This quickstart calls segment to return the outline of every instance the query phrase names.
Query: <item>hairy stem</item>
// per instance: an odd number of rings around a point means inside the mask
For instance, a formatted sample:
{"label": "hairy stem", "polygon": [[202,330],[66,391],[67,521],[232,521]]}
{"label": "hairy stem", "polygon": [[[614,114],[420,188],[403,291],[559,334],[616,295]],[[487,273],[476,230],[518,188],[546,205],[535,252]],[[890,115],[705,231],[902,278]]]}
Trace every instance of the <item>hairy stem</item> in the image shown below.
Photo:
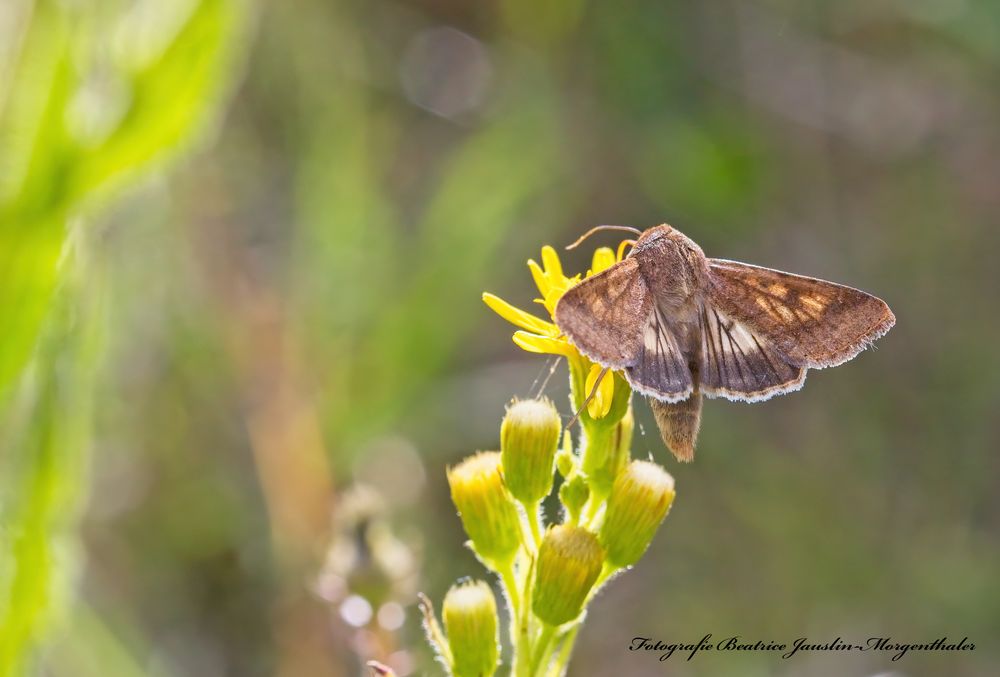
{"label": "hairy stem", "polygon": [[561,677],[566,671],[575,643],[578,633],[582,624],[582,620],[573,625],[565,634],[556,660],[550,667],[546,677]]}
{"label": "hairy stem", "polygon": [[541,533],[539,508],[541,502],[536,502],[529,504],[525,504],[527,515],[532,537],[536,551],[540,546],[542,538]]}
{"label": "hairy stem", "polygon": [[549,655],[549,648],[556,633],[556,627],[546,623],[543,624],[541,633],[534,648],[531,664],[531,675],[537,675],[541,666],[546,662],[542,660]]}

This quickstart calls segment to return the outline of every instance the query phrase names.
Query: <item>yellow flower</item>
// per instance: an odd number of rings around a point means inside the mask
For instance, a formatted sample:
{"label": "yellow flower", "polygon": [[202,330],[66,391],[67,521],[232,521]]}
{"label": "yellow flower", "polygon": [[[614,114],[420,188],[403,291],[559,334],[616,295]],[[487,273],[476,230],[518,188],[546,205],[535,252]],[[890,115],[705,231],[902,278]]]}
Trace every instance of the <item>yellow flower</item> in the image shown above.
{"label": "yellow flower", "polygon": [[[513,334],[512,341],[527,352],[566,356],[569,362],[571,371],[578,375],[581,382],[586,379],[585,397],[591,391],[602,368],[582,355],[567,339],[551,319],[547,320],[513,306],[497,296],[487,292],[482,297],[485,303],[496,313],[521,329]],[[531,259],[527,263],[540,295],[535,301],[545,308],[550,318],[554,317],[556,304],[566,291],[581,281],[581,275],[565,276],[557,251],[552,247],[547,245],[542,248],[541,255],[542,265]],[[607,373],[587,408],[589,415],[596,419],[606,416],[611,406],[613,391],[613,378]],[[585,277],[598,274],[622,259],[624,247],[620,246],[617,252],[607,247],[598,248],[593,255],[591,265]]]}
{"label": "yellow flower", "polygon": [[[569,357],[579,357],[579,353],[565,338],[554,323],[517,308],[487,291],[482,297],[485,303],[500,316],[523,329],[513,334],[513,342],[528,352],[562,355]],[[528,266],[540,294],[536,302],[544,306],[550,317],[554,316],[555,306],[563,294],[581,280],[580,274],[568,278],[564,273],[560,260],[554,248],[547,245],[542,249],[542,266],[533,260],[528,260]],[[603,247],[595,251],[588,277],[604,270],[620,260],[610,248]]]}

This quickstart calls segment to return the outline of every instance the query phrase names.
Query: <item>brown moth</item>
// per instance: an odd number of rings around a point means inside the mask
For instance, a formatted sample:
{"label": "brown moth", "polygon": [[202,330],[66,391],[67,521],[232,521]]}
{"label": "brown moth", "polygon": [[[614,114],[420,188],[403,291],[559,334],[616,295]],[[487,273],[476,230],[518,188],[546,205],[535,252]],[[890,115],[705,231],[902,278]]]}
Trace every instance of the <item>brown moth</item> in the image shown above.
{"label": "brown moth", "polygon": [[626,258],[565,292],[555,308],[556,325],[581,352],[604,367],[622,371],[634,391],[647,396],[666,447],[681,461],[692,461],[699,426],[703,395],[753,403],[802,388],[807,369],[835,366],[846,362],[887,332],[896,321],[885,302],[859,290],[826,281],[732,261],[708,258],[696,243],[666,223],[643,231]]}

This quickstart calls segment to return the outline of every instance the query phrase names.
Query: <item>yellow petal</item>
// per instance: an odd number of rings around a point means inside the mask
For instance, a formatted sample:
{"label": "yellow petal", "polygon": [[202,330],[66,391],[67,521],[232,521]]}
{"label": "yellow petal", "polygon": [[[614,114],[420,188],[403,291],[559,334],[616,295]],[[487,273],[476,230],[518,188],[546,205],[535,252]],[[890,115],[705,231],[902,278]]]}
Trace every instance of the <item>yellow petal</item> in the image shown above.
{"label": "yellow petal", "polygon": [[591,270],[591,274],[595,275],[609,268],[616,263],[616,259],[614,251],[607,247],[603,247],[596,249],[593,255]]}
{"label": "yellow petal", "polygon": [[533,315],[517,308],[496,296],[489,293],[483,293],[482,299],[492,310],[505,319],[514,324],[527,330],[541,334],[555,335],[559,332],[556,326]]}
{"label": "yellow petal", "polygon": [[546,245],[542,249],[542,261],[546,275],[551,283],[560,278],[564,277],[560,261],[557,253],[553,247]]}
{"label": "yellow petal", "polygon": [[[592,418],[597,419],[605,417],[610,409],[614,392],[614,380],[611,374],[605,373],[587,407],[588,412]],[[588,396],[594,389],[598,379],[604,370],[599,364],[593,364],[589,372],[586,381],[585,389]]]}
{"label": "yellow petal", "polygon": [[577,350],[564,339],[558,339],[547,336],[542,336],[522,331],[517,331],[512,337],[513,342],[525,351],[537,353],[564,355],[571,358],[577,355]]}
{"label": "yellow petal", "polygon": [[534,260],[529,259],[527,264],[537,287],[543,297],[547,294],[550,287],[551,286],[549,281],[542,269]]}
{"label": "yellow petal", "polygon": [[554,316],[556,304],[565,292],[565,289],[553,288],[548,293],[543,301],[543,304],[551,316]]}
{"label": "yellow petal", "polygon": [[560,298],[571,288],[577,284],[580,280],[580,276],[578,275],[571,278],[562,278],[560,282],[551,286],[544,298],[543,302],[550,314],[554,316],[555,307]]}
{"label": "yellow petal", "polygon": [[634,247],[637,240],[627,239],[620,242],[620,243],[617,249],[616,258],[619,261],[624,258],[624,251],[626,246],[630,246]]}

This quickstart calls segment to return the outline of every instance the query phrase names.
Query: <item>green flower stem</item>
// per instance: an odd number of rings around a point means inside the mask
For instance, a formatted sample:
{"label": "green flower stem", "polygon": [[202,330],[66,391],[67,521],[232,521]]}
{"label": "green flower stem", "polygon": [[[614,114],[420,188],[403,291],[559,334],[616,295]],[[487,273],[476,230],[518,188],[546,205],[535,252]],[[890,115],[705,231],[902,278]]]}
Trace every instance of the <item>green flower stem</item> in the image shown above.
{"label": "green flower stem", "polygon": [[512,624],[511,641],[514,646],[513,657],[512,675],[519,677],[533,677],[530,662],[532,654],[529,611],[530,605],[531,583],[534,567],[534,559],[529,559],[529,563],[523,578],[523,590],[520,596],[521,606],[512,615]]}
{"label": "green flower stem", "polygon": [[537,675],[544,659],[550,654],[550,646],[556,634],[556,627],[548,624],[544,622],[540,635],[534,648],[531,664],[531,675]]}
{"label": "green flower stem", "polygon": [[511,619],[511,630],[510,637],[512,642],[516,642],[516,625],[517,613],[521,605],[519,594],[519,589],[513,563],[513,559],[505,564],[500,565],[496,568],[506,589],[509,598]]}
{"label": "green flower stem", "polygon": [[536,502],[532,503],[525,503],[528,521],[536,552],[542,541],[540,522],[540,502]]}
{"label": "green flower stem", "polygon": [[513,660],[512,674],[520,676],[527,675],[525,661],[521,657],[527,640],[526,633],[521,632],[523,618],[522,613],[522,597],[513,560],[512,560],[497,568],[507,592],[510,605],[509,638],[511,643]]}
{"label": "green flower stem", "polygon": [[578,633],[582,624],[582,619],[573,624],[561,637],[561,643],[556,661],[552,663],[546,677],[562,677],[565,673],[568,666],[568,662],[573,650]]}
{"label": "green flower stem", "polygon": [[585,425],[586,437],[586,445],[582,458],[582,470],[589,477],[594,476],[607,462],[612,443],[614,427],[598,424]]}
{"label": "green flower stem", "polygon": [[595,520],[601,507],[603,504],[603,500],[598,498],[592,494],[585,506],[583,512],[583,520],[585,528],[593,529]]}

